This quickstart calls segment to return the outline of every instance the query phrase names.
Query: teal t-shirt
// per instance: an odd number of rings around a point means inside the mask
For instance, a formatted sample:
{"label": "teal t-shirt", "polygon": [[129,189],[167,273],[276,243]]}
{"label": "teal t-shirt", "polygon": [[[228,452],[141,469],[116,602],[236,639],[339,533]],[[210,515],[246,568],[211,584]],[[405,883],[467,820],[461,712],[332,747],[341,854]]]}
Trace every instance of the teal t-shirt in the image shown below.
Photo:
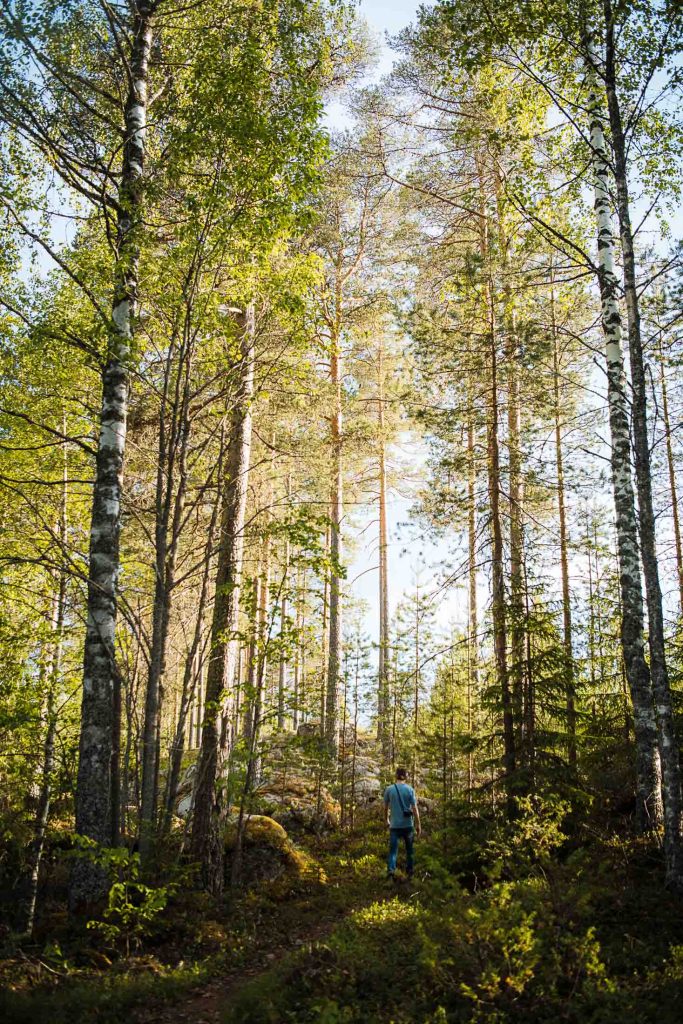
{"label": "teal t-shirt", "polygon": [[416,803],[415,793],[412,787],[405,783],[401,782],[388,786],[384,793],[384,804],[390,807],[390,828],[409,828],[413,826],[413,818],[405,816],[403,808],[407,810],[415,807]]}

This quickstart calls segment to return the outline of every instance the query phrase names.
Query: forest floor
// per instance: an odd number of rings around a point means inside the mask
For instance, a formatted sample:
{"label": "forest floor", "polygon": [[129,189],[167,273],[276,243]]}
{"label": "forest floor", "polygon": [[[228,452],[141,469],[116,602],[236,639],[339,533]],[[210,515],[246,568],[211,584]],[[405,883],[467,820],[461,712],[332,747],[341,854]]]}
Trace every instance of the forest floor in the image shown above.
{"label": "forest floor", "polygon": [[322,876],[293,883],[286,879],[260,885],[234,900],[229,895],[219,904],[198,893],[184,893],[172,903],[160,929],[137,955],[110,961],[85,939],[72,938],[67,932],[39,954],[36,946],[6,959],[0,968],[0,1018],[8,1024],[31,1024],[40,1018],[49,1018],[51,1024],[83,1024],[87,1021],[134,1024],[170,1024],[191,1021],[195,1024],[211,1024],[222,1021],[239,991],[275,969],[291,954],[311,952],[347,917],[365,906],[394,898],[397,891],[406,892],[406,883],[388,887],[384,877],[383,849],[378,842],[378,829],[374,824],[366,835],[358,834],[352,840],[340,834],[306,841],[307,849],[322,869]]}
{"label": "forest floor", "polygon": [[[360,909],[376,902],[384,902],[396,898],[397,893],[407,899],[416,892],[415,886],[400,878],[392,887],[382,880],[383,866],[378,856],[374,871],[355,872],[348,858],[343,855],[344,844],[337,837],[317,846],[318,857],[325,862],[326,881],[322,887],[316,885],[301,892],[290,893],[285,899],[280,891],[273,903],[263,902],[250,929],[249,955],[238,963],[218,968],[207,981],[170,1001],[135,1009],[127,1019],[135,1024],[220,1024],[241,992],[248,986],[258,988],[260,979],[270,977],[291,954],[312,954],[314,947],[319,948],[344,920]],[[364,863],[373,862],[376,843],[371,840],[373,852]],[[252,899],[252,914],[257,906]]]}
{"label": "forest floor", "polygon": [[46,948],[31,960],[48,971],[16,984],[17,958],[0,981],[11,981],[0,1001],[0,1018],[12,1024],[49,1020],[50,1024],[425,1024],[667,1024],[680,1024],[683,993],[683,902],[662,889],[661,851],[653,841],[578,827],[573,835],[561,834],[554,815],[530,817],[498,831],[482,821],[463,823],[447,836],[428,836],[419,841],[416,881],[393,884],[384,881],[384,835],[377,820],[358,832],[308,840],[305,847],[321,868],[320,877],[263,884],[218,904],[195,892],[175,897],[157,931],[133,957],[88,962],[75,943],[64,953],[61,969]]}

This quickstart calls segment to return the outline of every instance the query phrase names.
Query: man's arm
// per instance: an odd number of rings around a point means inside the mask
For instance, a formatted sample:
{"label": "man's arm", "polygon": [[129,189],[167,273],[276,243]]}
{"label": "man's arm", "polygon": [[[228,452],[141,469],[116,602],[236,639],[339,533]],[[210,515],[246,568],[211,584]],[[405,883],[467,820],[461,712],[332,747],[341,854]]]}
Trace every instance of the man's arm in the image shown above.
{"label": "man's arm", "polygon": [[418,804],[417,800],[417,796],[415,794],[413,809],[414,813],[415,827],[416,834],[418,837],[421,833],[421,824]]}
{"label": "man's arm", "polygon": [[383,806],[381,809],[382,820],[388,825],[390,825],[390,802],[387,796],[385,794],[383,802]]}

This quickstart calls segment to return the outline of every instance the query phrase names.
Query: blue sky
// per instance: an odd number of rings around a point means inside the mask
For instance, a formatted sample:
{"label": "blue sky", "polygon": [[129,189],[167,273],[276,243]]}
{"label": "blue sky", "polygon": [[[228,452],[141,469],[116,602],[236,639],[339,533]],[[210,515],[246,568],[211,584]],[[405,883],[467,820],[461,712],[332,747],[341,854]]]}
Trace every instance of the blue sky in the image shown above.
{"label": "blue sky", "polygon": [[374,27],[382,32],[386,30],[392,33],[397,31],[413,19],[418,6],[417,0],[361,0],[359,7],[361,12]]}

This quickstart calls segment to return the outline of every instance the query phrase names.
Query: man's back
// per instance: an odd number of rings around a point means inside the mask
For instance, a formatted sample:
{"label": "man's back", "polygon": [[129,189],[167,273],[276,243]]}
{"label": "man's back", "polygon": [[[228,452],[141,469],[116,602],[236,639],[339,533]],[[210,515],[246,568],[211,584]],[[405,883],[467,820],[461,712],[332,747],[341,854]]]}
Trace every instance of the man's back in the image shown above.
{"label": "man's back", "polygon": [[390,828],[409,828],[413,826],[412,816],[407,815],[403,812],[415,807],[416,802],[415,793],[412,787],[404,782],[397,781],[386,788],[384,795],[384,803],[390,807]]}

